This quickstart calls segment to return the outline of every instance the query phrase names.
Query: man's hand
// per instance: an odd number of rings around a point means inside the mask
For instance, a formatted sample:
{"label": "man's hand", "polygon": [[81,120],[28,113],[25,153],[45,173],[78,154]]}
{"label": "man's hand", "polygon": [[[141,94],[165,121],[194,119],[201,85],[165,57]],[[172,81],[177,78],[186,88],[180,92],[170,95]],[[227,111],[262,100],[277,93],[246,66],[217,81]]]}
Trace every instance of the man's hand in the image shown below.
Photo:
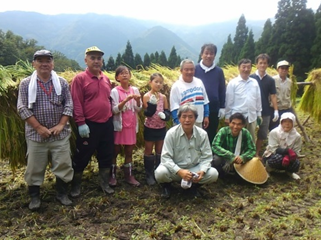
{"label": "man's hand", "polygon": [[49,129],[49,130],[51,133],[52,134],[55,136],[59,135],[62,130],[63,130],[64,126],[63,124],[59,124],[55,126]]}
{"label": "man's hand", "polygon": [[203,172],[205,171],[200,171],[196,172],[198,175],[198,177],[196,178],[192,178],[192,182],[195,183],[199,183],[199,182],[203,177],[205,173]]}
{"label": "man's hand", "polygon": [[243,160],[240,156],[236,156],[234,159],[233,163],[240,164],[244,163],[243,162]]}
{"label": "man's hand", "polygon": [[39,135],[44,139],[49,138],[51,135],[51,131],[44,126],[40,125],[37,127],[36,126],[36,130]]}
{"label": "man's hand", "polygon": [[279,114],[278,110],[274,110],[274,119],[273,117],[272,121],[275,122],[279,119]]}
{"label": "man's hand", "polygon": [[203,124],[203,128],[206,129],[209,125],[209,117],[204,117]]}
{"label": "man's hand", "polygon": [[78,127],[79,135],[83,138],[89,138],[90,129],[89,128],[87,124],[83,124],[85,125],[82,125]]}
{"label": "man's hand", "polygon": [[186,169],[180,169],[177,173],[180,177],[186,181],[191,181],[193,176],[192,174],[193,173]]}

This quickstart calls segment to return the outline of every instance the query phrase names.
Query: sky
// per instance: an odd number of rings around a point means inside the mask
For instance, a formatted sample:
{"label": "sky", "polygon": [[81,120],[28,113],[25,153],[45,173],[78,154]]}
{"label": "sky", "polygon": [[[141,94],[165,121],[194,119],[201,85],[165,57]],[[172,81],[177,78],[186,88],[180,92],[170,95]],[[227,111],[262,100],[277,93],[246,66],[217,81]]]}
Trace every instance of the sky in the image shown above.
{"label": "sky", "polygon": [[[23,11],[29,11],[53,15],[65,13],[68,14],[81,14],[90,13],[105,14],[147,20],[154,20],[166,23],[182,25],[200,25],[231,20],[239,19],[243,13],[247,20],[266,20],[274,17],[277,12],[279,0],[223,0],[219,1],[211,0],[204,0],[199,2],[194,0],[159,0],[155,1],[151,0],[97,0],[93,2],[88,1],[60,0],[51,1],[35,0],[3,0],[0,5],[0,12],[16,10]],[[320,5],[320,0],[307,0],[307,7],[311,8],[315,11]]]}

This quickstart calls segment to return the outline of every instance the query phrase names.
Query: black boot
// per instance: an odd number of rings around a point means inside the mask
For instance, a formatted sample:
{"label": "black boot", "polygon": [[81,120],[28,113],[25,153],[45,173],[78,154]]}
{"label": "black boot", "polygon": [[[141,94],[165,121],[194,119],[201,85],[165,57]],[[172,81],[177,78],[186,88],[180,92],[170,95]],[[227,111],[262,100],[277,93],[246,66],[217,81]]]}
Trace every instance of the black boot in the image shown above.
{"label": "black boot", "polygon": [[40,195],[40,186],[28,186],[29,193],[31,200],[28,207],[29,207],[30,210],[34,211],[39,209],[41,204]]}
{"label": "black boot", "polygon": [[156,182],[154,175],[154,171],[155,161],[156,157],[153,155],[148,155],[150,156],[144,155],[144,164],[146,176],[146,180],[148,185],[154,185]]}
{"label": "black boot", "polygon": [[79,197],[81,192],[81,183],[83,172],[74,172],[74,174],[71,184],[71,190],[70,195],[74,198]]}
{"label": "black boot", "polygon": [[61,179],[57,177],[56,178],[56,192],[57,190],[56,199],[63,205],[68,206],[72,205],[72,201],[68,198],[68,183],[65,182]]}
{"label": "black boot", "polygon": [[170,198],[171,192],[171,183],[162,183],[161,185],[163,189],[162,188],[161,198],[165,198],[166,199]]}
{"label": "black boot", "polygon": [[161,159],[161,155],[160,154],[156,154],[155,168],[155,169],[159,166]]}
{"label": "black boot", "polygon": [[201,185],[197,183],[193,183],[190,189],[189,189],[191,197],[194,198],[202,197],[201,193],[199,191],[199,187],[200,189]]}
{"label": "black boot", "polygon": [[109,168],[101,168],[103,169],[99,169],[100,183],[100,185],[103,191],[104,192],[108,194],[110,194],[114,193],[114,191],[109,185],[109,178],[111,169]]}

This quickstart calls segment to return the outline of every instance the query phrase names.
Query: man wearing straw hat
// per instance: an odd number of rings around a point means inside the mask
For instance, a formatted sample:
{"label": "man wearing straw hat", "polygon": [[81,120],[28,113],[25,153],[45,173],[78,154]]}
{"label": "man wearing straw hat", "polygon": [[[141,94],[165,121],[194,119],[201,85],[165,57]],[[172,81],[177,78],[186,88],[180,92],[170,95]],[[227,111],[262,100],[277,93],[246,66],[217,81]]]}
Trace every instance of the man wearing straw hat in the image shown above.
{"label": "man wearing straw hat", "polygon": [[18,103],[17,104],[18,113],[25,122],[25,133],[27,145],[27,166],[25,174],[25,179],[28,185],[31,200],[29,206],[30,211],[39,209],[41,204],[40,195],[40,186],[43,182],[45,173],[48,163],[48,152],[51,156],[51,168],[56,177],[56,187],[57,193],[56,198],[64,205],[71,205],[72,203],[67,194],[68,184],[72,179],[73,175],[73,171],[70,154],[70,147],[69,140],[71,132],[69,119],[72,115],[73,105],[68,82],[64,79],[60,77],[53,71],[54,65],[53,56],[51,52],[47,50],[40,50],[35,52],[32,64],[35,69],[32,75],[22,80],[19,87]]}
{"label": "man wearing straw hat", "polygon": [[248,130],[244,128],[246,121],[245,117],[240,113],[233,113],[229,119],[229,126],[221,128],[214,139],[212,144],[212,148],[214,155],[212,163],[212,167],[216,168],[219,172],[219,176],[223,176],[229,174],[235,174],[235,170],[241,178],[249,182],[255,184],[262,184],[268,179],[268,175],[262,163],[259,158],[254,158],[256,151],[251,135]]}

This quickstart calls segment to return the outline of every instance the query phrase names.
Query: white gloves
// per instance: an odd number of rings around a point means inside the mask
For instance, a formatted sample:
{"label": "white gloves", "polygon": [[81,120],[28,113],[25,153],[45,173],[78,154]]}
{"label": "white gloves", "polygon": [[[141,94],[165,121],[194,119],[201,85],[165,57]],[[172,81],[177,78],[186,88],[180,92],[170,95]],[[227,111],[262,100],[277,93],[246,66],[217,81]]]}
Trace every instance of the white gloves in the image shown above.
{"label": "white gloves", "polygon": [[157,104],[157,99],[155,95],[151,95],[149,101],[149,102],[153,104]]}
{"label": "white gloves", "polygon": [[159,112],[158,115],[163,121],[166,117],[166,116],[163,112]]}
{"label": "white gloves", "polygon": [[273,117],[272,121],[275,122],[279,119],[279,114],[278,110],[274,110],[274,119]]}
{"label": "white gloves", "polygon": [[223,119],[225,116],[225,109],[224,108],[220,108],[219,110],[218,117],[219,119]]}

